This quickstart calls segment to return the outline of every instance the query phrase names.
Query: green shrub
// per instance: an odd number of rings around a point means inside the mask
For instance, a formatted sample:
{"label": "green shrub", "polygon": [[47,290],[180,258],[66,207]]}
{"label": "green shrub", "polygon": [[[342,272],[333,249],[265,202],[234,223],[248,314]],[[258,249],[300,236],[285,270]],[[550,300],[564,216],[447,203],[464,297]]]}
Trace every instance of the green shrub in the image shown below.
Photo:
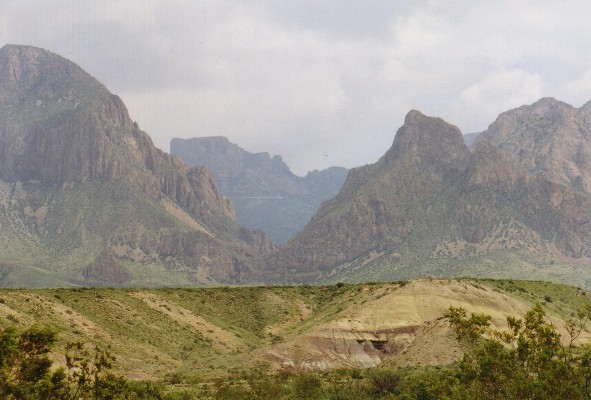
{"label": "green shrub", "polygon": [[33,326],[18,334],[16,327],[9,327],[0,331],[0,399],[39,400],[85,400],[150,399],[157,400],[162,399],[160,386],[149,383],[137,383],[131,384],[125,379],[110,372],[114,358],[109,351],[96,347],[91,350],[81,342],[67,343],[65,357],[66,363],[65,367],[53,368],[53,362],[48,356],[56,342],[57,332],[51,328]]}
{"label": "green shrub", "polygon": [[320,398],[322,391],[322,381],[316,374],[312,373],[301,373],[296,376],[293,385],[293,393],[295,398],[304,400],[307,399],[316,399]]}

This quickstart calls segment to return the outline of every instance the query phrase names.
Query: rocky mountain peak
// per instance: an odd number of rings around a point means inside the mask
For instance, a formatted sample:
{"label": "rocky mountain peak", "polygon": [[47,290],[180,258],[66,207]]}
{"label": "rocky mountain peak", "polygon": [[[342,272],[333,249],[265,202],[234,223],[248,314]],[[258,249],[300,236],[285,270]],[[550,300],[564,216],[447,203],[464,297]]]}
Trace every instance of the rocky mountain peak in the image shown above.
{"label": "rocky mountain peak", "polygon": [[[47,111],[47,107],[53,102],[62,106],[80,106],[84,104],[84,100],[97,97],[113,97],[104,86],[73,62],[49,51],[37,47],[17,45],[6,45],[0,49],[0,86],[3,92],[0,100],[1,104],[19,97],[26,98],[28,94],[34,94],[35,98],[27,99],[33,102],[38,111]],[[87,96],[80,96],[83,92]]]}
{"label": "rocky mountain peak", "polygon": [[415,110],[411,110],[406,116],[404,125],[397,132],[392,147],[385,156],[386,160],[390,161],[404,157],[413,163],[446,163],[460,155],[466,153],[467,149],[460,131],[456,126],[449,124],[440,118],[426,116],[419,111]]}
{"label": "rocky mountain peak", "polygon": [[413,109],[409,111],[405,117],[405,124],[411,125],[409,124],[415,123],[420,120],[422,120],[430,117],[428,117],[418,110]]}
{"label": "rocky mountain peak", "polygon": [[584,106],[578,109],[570,105],[552,98],[544,98],[532,104],[524,106],[502,113],[488,129],[479,136],[479,141],[487,141],[493,144],[506,154],[517,160],[520,167],[535,174],[541,175],[552,181],[572,186],[579,190],[589,191],[591,187],[591,132],[588,127],[591,120],[589,110]]}
{"label": "rocky mountain peak", "polygon": [[[55,76],[60,74],[71,73],[73,64],[50,52],[36,47],[15,45],[5,45],[0,51],[0,79],[5,87],[19,87],[24,88],[32,86],[39,81],[41,75],[48,70],[52,70]],[[56,64],[63,64],[61,68],[55,68]]]}
{"label": "rocky mountain peak", "polygon": [[9,180],[22,179],[36,179],[52,183],[100,178],[112,179],[130,175],[129,163],[117,158],[125,157],[143,164],[142,144],[151,145],[151,140],[134,126],[121,99],[109,92],[107,88],[72,62],[43,49],[26,46],[7,45],[0,50],[0,107],[0,176]]}
{"label": "rocky mountain peak", "polygon": [[[589,147],[583,139],[588,129],[577,116],[577,110],[564,103],[548,98],[535,104],[505,113],[483,135],[490,134],[494,128],[499,129],[500,137],[519,138],[498,144],[479,139],[472,151],[467,148],[458,128],[438,118],[428,117],[415,110],[409,112],[391,147],[378,163],[351,170],[343,187],[337,196],[323,205],[307,226],[269,261],[269,269],[276,268],[277,274],[295,270],[297,279],[344,279],[397,278],[424,273],[460,273],[460,258],[471,272],[470,262],[482,263],[481,256],[507,254],[526,260],[533,256],[568,259],[579,264],[587,263],[591,254],[589,213],[591,202],[582,192],[591,173],[586,173]],[[577,190],[556,181],[572,182]],[[508,276],[516,272],[507,269]]]}
{"label": "rocky mountain peak", "polygon": [[562,119],[566,118],[570,118],[576,113],[576,109],[567,103],[557,100],[551,97],[547,97],[541,99],[534,103],[528,109],[528,105],[523,107],[529,115],[537,119],[543,119],[554,122],[558,122]]}
{"label": "rocky mountain peak", "polygon": [[0,178],[8,181],[35,180],[52,184],[98,180],[108,182],[123,181],[142,190],[149,196],[157,198],[167,196],[198,216],[205,207],[213,216],[210,220],[232,218],[234,213],[231,206],[210,182],[214,178],[205,170],[198,179],[189,175],[187,165],[155,148],[149,136],[133,123],[124,104],[119,97],[110,93],[106,87],[74,63],[49,51],[29,46],[6,45],[0,51],[0,104],[5,104],[0,109]]}
{"label": "rocky mountain peak", "polygon": [[[66,282],[74,279],[120,283],[132,279],[143,279],[136,269],[140,263],[182,271],[184,280],[209,281],[234,281],[252,273],[252,259],[274,247],[263,233],[240,228],[231,201],[220,193],[213,176],[205,167],[191,168],[179,159],[156,148],[149,136],[132,121],[122,100],[74,63],[48,51],[33,47],[8,45],[0,49],[0,189],[22,187],[21,204],[0,203],[0,210],[10,211],[11,215],[0,212],[0,226],[6,226],[6,215],[23,224],[9,223],[28,228],[26,235],[13,235],[12,230],[0,230],[0,239],[9,234],[9,241],[50,254],[55,251],[63,255],[61,262],[51,255],[47,265],[64,263],[75,278],[64,274]],[[42,220],[28,225],[28,218],[41,208]],[[34,265],[25,253],[22,265]],[[24,243],[20,236],[34,238],[31,243]],[[0,252],[0,265],[6,255]],[[71,257],[72,251],[81,258]]]}
{"label": "rocky mountain peak", "polygon": [[544,97],[534,102],[531,106],[534,108],[543,108],[541,107],[548,108],[573,108],[572,106],[562,101],[556,99],[552,97]]}

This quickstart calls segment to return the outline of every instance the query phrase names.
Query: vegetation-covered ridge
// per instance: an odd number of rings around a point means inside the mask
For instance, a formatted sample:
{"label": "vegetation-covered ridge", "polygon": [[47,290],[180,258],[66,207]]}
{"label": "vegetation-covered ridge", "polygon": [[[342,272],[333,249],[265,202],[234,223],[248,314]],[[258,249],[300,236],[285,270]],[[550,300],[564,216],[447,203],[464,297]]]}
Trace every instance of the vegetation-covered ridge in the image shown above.
{"label": "vegetation-covered ridge", "polygon": [[[544,303],[558,326],[588,300],[588,292],[569,286],[542,282],[508,281],[425,280],[411,282],[349,285],[277,287],[232,287],[189,289],[81,289],[0,290],[0,328],[14,325],[23,329],[34,324],[51,327],[59,331],[58,349],[63,349],[67,341],[80,341],[110,348],[118,359],[115,369],[134,379],[161,377],[172,372],[187,376],[223,375],[260,366],[273,369],[308,370],[386,365],[411,366],[416,364],[443,365],[458,359],[462,352],[450,341],[449,330],[438,321],[449,306],[462,307],[469,311],[492,315],[494,327],[504,328],[506,315],[520,315],[537,302]],[[340,351],[333,351],[336,343],[340,345]]]}
{"label": "vegetation-covered ridge", "polygon": [[[522,281],[428,280],[398,283],[307,287],[265,287],[137,290],[101,289],[0,290],[0,391],[3,398],[186,399],[350,399],[588,398],[589,391],[585,383],[591,375],[588,322],[591,312],[586,291],[573,287],[542,282]],[[331,352],[340,352],[339,358],[363,359],[363,355],[377,357],[379,348],[397,357],[384,357],[371,369],[351,362],[336,366],[326,352],[324,363],[309,358],[307,363],[276,361],[279,354],[289,355],[290,348],[302,354],[319,352],[331,338],[326,333],[333,332]],[[426,321],[418,327],[414,314],[419,313]],[[347,337],[366,352],[362,353],[347,341]]]}

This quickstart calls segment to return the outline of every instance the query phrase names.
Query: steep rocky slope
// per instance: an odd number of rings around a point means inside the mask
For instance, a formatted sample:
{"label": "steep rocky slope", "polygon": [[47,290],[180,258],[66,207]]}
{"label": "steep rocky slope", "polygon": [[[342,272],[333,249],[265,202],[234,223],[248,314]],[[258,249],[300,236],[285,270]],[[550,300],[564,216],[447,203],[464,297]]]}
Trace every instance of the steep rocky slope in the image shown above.
{"label": "steep rocky slope", "polygon": [[[591,228],[591,201],[587,195],[572,188],[520,169],[518,164],[490,143],[479,141],[472,152],[467,148],[458,129],[438,118],[427,117],[417,111],[411,111],[397,133],[392,146],[376,164],[351,170],[341,191],[334,199],[324,203],[305,229],[269,260],[269,267],[278,279],[301,281],[320,279],[397,279],[428,275],[447,276],[460,275],[541,277],[590,284]],[[569,266],[558,268],[556,264]]]}
{"label": "steep rocky slope", "polygon": [[218,281],[239,281],[248,275],[253,280],[252,260],[273,247],[263,234],[239,227],[231,201],[221,195],[210,172],[203,167],[190,168],[180,160],[155,148],[150,138],[130,118],[122,101],[74,63],[47,51],[32,47],[7,45],[0,50],[0,225],[2,285],[62,285],[70,283],[161,284]]}
{"label": "steep rocky slope", "polygon": [[491,142],[505,153],[517,160],[520,167],[532,173],[541,175],[549,180],[568,185],[579,191],[591,192],[591,102],[578,109],[563,102],[550,98],[544,98],[531,105],[523,106],[500,114],[496,120],[477,140]]}
{"label": "steep rocky slope", "polygon": [[253,154],[244,150],[224,137],[203,137],[188,139],[174,138],[171,142],[171,154],[176,155],[191,165],[204,165],[214,173],[219,184],[221,192],[230,197],[235,207],[238,220],[243,225],[263,230],[276,242],[283,243],[303,229],[306,223],[317,210],[322,202],[331,198],[338,193],[346,177],[347,169],[339,167],[334,167],[321,171],[311,171],[304,177],[295,176],[279,156],[270,157],[268,153]]}

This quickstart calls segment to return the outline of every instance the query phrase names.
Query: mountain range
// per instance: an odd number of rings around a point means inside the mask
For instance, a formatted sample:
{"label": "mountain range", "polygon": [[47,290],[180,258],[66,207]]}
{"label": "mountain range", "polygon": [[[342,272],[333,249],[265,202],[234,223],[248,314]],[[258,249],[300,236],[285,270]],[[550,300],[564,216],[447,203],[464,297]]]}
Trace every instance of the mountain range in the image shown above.
{"label": "mountain range", "polygon": [[[553,99],[543,99],[534,104],[504,113],[479,137],[472,151],[467,147],[458,128],[438,118],[428,117],[415,110],[409,112],[402,127],[398,130],[392,146],[377,163],[351,170],[341,191],[335,198],[323,204],[306,228],[267,261],[278,278],[300,282],[312,280],[386,280],[424,276],[476,275],[483,276],[541,277],[588,285],[591,250],[591,200],[584,184],[589,174],[586,168],[588,159],[584,152],[588,145],[587,105],[577,110]],[[519,145],[520,139],[537,135],[537,143],[568,141],[567,151],[551,143],[539,148],[549,149],[545,155],[528,142]],[[535,165],[529,169],[533,159],[549,161]],[[563,162],[552,162],[547,153]],[[508,121],[520,121],[510,127]]]}
{"label": "mountain range", "polygon": [[319,207],[322,202],[335,196],[344,182],[347,174],[347,169],[340,167],[332,167],[321,171],[315,170],[302,177],[294,175],[279,155],[272,157],[267,153],[251,153],[230,142],[226,137],[202,137],[189,139],[173,138],[170,145],[170,153],[177,156],[192,166],[203,165],[213,172],[221,192],[232,200],[240,224],[266,232],[273,241],[283,244],[302,229]]}
{"label": "mountain range", "polygon": [[73,284],[183,285],[200,283],[254,281],[253,260],[273,250],[273,245],[264,233],[239,227],[231,201],[220,193],[210,172],[203,167],[190,168],[179,159],[156,149],[148,135],[131,120],[122,101],[75,64],[53,53],[35,47],[7,45],[0,50],[0,255],[0,286],[65,286]]}
{"label": "mountain range", "polygon": [[[141,286],[276,283],[308,283],[408,279],[417,277],[464,276],[545,279],[591,287],[591,104],[576,108],[549,97],[501,114],[468,148],[458,128],[440,119],[410,110],[387,152],[376,163],[350,170],[340,190],[343,169],[313,172],[302,178],[292,174],[280,157],[246,152],[222,138],[197,138],[201,150],[189,151],[191,166],[177,157],[158,150],[144,131],[130,118],[123,102],[77,65],[49,51],[27,46],[5,45],[0,51],[0,286]],[[271,199],[243,199],[247,197],[282,197],[297,208],[281,229],[273,230],[278,214],[292,212],[272,207]],[[247,214],[262,216],[267,212],[265,226],[246,221]],[[239,223],[269,230],[279,245],[275,244],[263,230],[244,227]],[[296,218],[303,229],[292,238]],[[223,192],[235,198],[235,205]],[[188,141],[180,147],[190,148]]]}

